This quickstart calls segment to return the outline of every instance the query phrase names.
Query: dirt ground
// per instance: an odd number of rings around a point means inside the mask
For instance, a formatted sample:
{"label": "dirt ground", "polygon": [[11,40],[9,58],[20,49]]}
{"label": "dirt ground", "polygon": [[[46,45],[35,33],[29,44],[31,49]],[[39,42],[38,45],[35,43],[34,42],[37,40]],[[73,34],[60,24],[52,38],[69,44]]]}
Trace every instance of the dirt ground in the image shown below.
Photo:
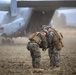
{"label": "dirt ground", "polygon": [[60,54],[61,56],[60,70],[54,70],[50,67],[49,66],[49,60],[48,53],[47,49],[44,53],[41,49],[41,69],[33,69],[31,62],[30,52],[26,49],[26,47],[28,40],[25,36],[25,38],[21,38],[13,39],[15,42],[15,44],[11,45],[1,45],[0,43],[0,75],[76,75],[76,28],[70,28],[66,27],[68,28],[57,28],[61,33],[62,31],[63,36],[64,36],[63,40],[64,44],[64,48],[62,49]]}

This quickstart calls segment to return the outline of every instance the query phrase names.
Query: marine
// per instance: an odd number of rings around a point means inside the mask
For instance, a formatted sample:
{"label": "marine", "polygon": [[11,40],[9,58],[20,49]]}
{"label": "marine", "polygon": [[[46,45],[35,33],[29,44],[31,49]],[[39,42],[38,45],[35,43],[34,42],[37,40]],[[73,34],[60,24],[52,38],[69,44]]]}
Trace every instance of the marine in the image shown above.
{"label": "marine", "polygon": [[46,33],[45,31],[40,31],[42,32],[38,32],[32,33],[29,37],[29,41],[27,45],[27,48],[30,52],[32,59],[32,64],[33,68],[40,68],[40,64],[41,58],[40,48],[42,48],[42,50],[46,50],[47,46]]}
{"label": "marine", "polygon": [[50,66],[57,67],[61,66],[60,65],[60,51],[62,48],[63,47],[64,47],[62,40],[63,37],[61,33],[59,33],[53,28],[50,27],[52,26],[45,26],[44,25],[43,30],[47,31],[47,35],[48,47],[48,52],[50,60]]}

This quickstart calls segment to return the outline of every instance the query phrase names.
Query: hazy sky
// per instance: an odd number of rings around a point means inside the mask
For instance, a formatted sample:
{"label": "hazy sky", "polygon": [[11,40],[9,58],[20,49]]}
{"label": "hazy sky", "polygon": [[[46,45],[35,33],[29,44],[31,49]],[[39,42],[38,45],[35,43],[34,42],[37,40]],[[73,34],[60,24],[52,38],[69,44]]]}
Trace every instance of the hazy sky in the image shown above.
{"label": "hazy sky", "polygon": [[67,24],[76,24],[76,9],[69,9],[67,10],[62,10],[60,11],[59,9],[59,14],[63,13],[66,17],[67,21]]}

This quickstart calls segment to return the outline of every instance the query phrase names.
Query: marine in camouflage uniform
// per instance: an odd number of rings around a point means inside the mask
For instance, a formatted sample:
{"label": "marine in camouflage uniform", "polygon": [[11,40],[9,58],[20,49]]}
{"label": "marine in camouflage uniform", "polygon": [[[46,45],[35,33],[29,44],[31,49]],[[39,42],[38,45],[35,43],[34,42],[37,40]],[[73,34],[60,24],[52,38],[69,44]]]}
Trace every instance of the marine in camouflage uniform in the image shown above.
{"label": "marine in camouflage uniform", "polygon": [[[50,60],[50,65],[54,67],[59,67],[60,63],[60,48],[57,48],[57,43],[58,45],[57,41],[58,43],[58,38],[56,36],[54,29],[49,26],[47,26],[43,29],[46,30],[47,30],[47,35],[48,47],[49,48],[48,51],[49,56]],[[55,36],[56,40],[54,42],[53,40]]]}
{"label": "marine in camouflage uniform", "polygon": [[40,49],[41,47],[44,51],[47,47],[47,43],[45,35],[46,37],[46,33],[43,31],[38,33],[37,32],[36,36],[39,37],[41,41],[40,42],[39,44],[36,40],[38,39],[37,37],[35,41],[35,39],[32,38],[36,37],[34,35],[30,40],[30,42],[28,42],[27,48],[30,52],[32,59],[32,66],[35,68],[39,68],[40,66],[41,55],[39,47]]}

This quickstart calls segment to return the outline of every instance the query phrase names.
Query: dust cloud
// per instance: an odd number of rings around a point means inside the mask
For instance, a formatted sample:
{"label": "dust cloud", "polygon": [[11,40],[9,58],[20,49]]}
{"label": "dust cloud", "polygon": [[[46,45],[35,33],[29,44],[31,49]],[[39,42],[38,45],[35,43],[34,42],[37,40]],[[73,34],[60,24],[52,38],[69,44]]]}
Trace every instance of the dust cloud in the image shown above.
{"label": "dust cloud", "polygon": [[60,70],[54,71],[56,70],[53,70],[50,66],[49,68],[49,64],[50,60],[49,62],[48,52],[47,49],[44,53],[41,49],[41,68],[36,70],[36,68],[35,70],[32,66],[30,53],[26,48],[27,42],[29,41],[27,37],[22,38],[12,39],[16,42],[13,44],[9,44],[11,45],[6,44],[4,45],[0,44],[0,75],[76,75],[76,28],[70,27],[64,27],[59,25],[58,24],[55,28],[60,32],[62,33],[64,37],[63,39],[64,47],[61,51],[61,57]]}
{"label": "dust cloud", "polygon": [[[27,42],[29,41],[27,37],[12,39],[14,40],[14,44],[5,44],[3,45],[0,43],[0,75],[76,75],[76,28],[74,27],[69,27],[65,25],[65,21],[62,21],[64,22],[60,24],[56,24],[55,28],[60,32],[62,33],[64,38],[63,39],[64,47],[61,51],[60,54],[61,58],[60,69],[58,70],[51,69],[53,68],[50,66],[49,65],[50,62],[48,54],[48,50],[45,51],[45,52],[41,50],[41,64],[40,69],[34,69],[32,66],[32,62],[30,54],[31,53],[27,50],[26,45],[27,47]],[[0,42],[1,42],[2,37],[1,39],[0,37]]]}

